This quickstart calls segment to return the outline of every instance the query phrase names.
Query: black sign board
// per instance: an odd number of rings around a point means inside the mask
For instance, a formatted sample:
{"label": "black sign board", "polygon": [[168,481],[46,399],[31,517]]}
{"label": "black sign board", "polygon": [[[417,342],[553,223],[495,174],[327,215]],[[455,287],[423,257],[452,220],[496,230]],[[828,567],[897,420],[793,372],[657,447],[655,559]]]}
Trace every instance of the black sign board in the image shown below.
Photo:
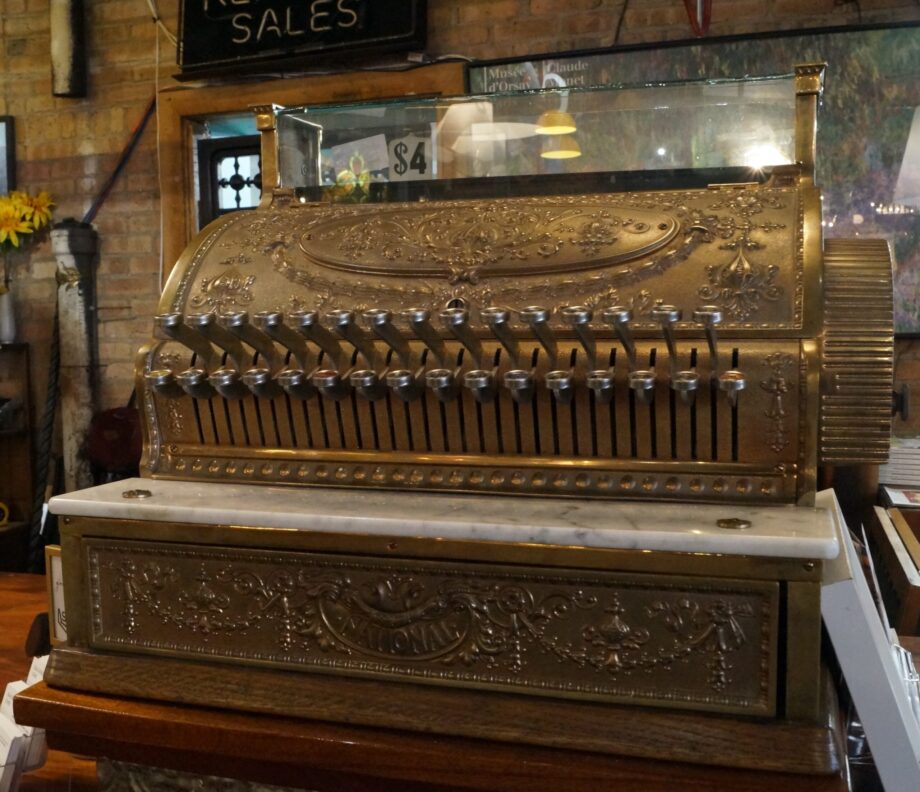
{"label": "black sign board", "polygon": [[178,58],[182,78],[193,78],[208,74],[247,71],[269,62],[277,67],[290,66],[333,53],[340,57],[352,54],[424,48],[426,39],[426,0],[181,0]]}

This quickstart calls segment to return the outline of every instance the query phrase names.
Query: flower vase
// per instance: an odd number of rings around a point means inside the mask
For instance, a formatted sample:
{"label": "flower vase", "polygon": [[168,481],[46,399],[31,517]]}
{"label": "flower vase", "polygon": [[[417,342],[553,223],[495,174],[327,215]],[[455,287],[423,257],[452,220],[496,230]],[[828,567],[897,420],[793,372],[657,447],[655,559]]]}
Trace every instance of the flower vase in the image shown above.
{"label": "flower vase", "polygon": [[14,342],[16,338],[16,330],[14,308],[12,294],[7,288],[1,287],[5,289],[0,294],[0,344]]}

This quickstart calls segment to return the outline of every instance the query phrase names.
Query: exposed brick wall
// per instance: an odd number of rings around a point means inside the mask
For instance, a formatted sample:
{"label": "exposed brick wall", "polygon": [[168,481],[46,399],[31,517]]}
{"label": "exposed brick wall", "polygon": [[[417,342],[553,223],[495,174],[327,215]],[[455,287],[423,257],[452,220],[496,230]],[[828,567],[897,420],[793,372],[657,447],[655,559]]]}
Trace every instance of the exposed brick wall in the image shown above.
{"label": "exposed brick wall", "polygon": [[[683,2],[679,0],[629,0],[618,41],[614,42],[615,27],[623,6],[623,0],[465,0],[461,2],[429,0],[430,51],[438,53],[455,52],[482,58],[496,58],[535,53],[611,46],[615,43],[624,44],[684,39],[692,36]],[[803,28],[912,20],[920,18],[920,10],[912,0],[863,0],[859,3],[836,0],[714,0],[709,36],[718,36]]]}
{"label": "exposed brick wall", "polygon": [[[85,99],[56,98],[51,96],[49,10],[47,0],[0,0],[2,43],[0,54],[0,112],[15,117],[17,144],[17,185],[27,191],[49,190],[56,200],[55,219],[81,218],[113,168],[117,157],[153,94],[156,69],[154,26],[143,0],[85,3],[88,35],[89,93]],[[98,271],[98,300],[101,406],[123,405],[131,393],[132,356],[149,330],[149,319],[156,304],[159,279],[158,255],[159,205],[156,165],[156,124],[151,122],[134,155],[96,220],[101,252]],[[56,296],[55,265],[48,239],[11,258],[19,337],[31,343],[36,414],[44,397],[47,375],[47,356]]]}
{"label": "exposed brick wall", "polygon": [[[145,0],[95,0],[86,3],[89,65],[89,95],[84,100],[51,97],[48,0],[0,0],[0,113],[16,117],[18,186],[29,191],[49,189],[57,200],[56,219],[84,215],[156,88],[158,41],[160,48],[160,87],[169,82],[176,54],[152,24]],[[156,123],[152,121],[125,172],[95,220],[102,246],[97,279],[100,352],[100,407],[123,404],[130,394],[134,352],[147,338],[158,291],[159,199],[156,162]],[[429,53],[458,53],[481,59],[612,45],[623,0],[429,0]],[[714,0],[710,36],[808,27],[920,19],[920,8],[914,0],[862,0],[860,5],[828,0]],[[14,290],[21,338],[32,343],[36,405],[44,398],[48,346],[55,295],[54,264],[46,241],[26,254],[13,257]],[[622,22],[618,43],[650,42],[688,38],[691,34],[681,0],[631,0]],[[177,0],[160,0],[159,7],[171,30],[176,31]],[[920,371],[920,354],[910,347],[903,357]]]}

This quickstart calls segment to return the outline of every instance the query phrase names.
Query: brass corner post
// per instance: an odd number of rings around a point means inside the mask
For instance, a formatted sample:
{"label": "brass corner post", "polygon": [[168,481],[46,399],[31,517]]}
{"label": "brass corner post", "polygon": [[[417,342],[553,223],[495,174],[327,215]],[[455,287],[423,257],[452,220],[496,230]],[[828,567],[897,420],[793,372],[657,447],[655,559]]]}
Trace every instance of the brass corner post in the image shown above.
{"label": "brass corner post", "polygon": [[250,108],[256,116],[256,125],[261,135],[262,207],[270,205],[272,198],[272,191],[280,186],[277,147],[277,129],[275,112],[277,108],[273,105],[255,105]]}
{"label": "brass corner post", "polygon": [[810,184],[815,184],[815,162],[818,98],[823,91],[826,63],[797,64],[795,71],[796,111],[795,155],[796,161],[801,167],[801,179]]}

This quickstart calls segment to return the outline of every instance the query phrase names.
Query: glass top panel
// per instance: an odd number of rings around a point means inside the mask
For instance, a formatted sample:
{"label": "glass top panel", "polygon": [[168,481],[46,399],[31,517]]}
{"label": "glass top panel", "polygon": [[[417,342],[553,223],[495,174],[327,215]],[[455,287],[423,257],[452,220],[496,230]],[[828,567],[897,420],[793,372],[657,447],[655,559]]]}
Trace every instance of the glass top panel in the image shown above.
{"label": "glass top panel", "polygon": [[575,89],[560,89],[454,97],[406,98],[394,101],[333,106],[286,108],[277,113],[281,184],[307,197],[341,201],[402,200],[425,196],[523,195],[540,193],[701,186],[716,181],[751,181],[763,177],[763,170],[794,161],[795,98],[794,77],[782,77]]}

